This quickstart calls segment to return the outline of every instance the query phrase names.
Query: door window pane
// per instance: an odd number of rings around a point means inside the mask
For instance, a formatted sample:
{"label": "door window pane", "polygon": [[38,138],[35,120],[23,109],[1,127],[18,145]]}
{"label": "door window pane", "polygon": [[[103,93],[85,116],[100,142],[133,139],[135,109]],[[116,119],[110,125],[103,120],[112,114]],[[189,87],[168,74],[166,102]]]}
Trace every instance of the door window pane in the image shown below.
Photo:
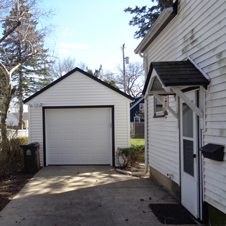
{"label": "door window pane", "polygon": [[188,137],[194,138],[193,137],[193,112],[191,108],[190,110],[190,107],[185,103],[184,102],[182,106],[183,114],[183,136]]}
{"label": "door window pane", "polygon": [[184,168],[184,172],[188,173],[189,175],[194,176],[194,169],[193,152],[193,141],[185,140],[183,140],[183,156]]}

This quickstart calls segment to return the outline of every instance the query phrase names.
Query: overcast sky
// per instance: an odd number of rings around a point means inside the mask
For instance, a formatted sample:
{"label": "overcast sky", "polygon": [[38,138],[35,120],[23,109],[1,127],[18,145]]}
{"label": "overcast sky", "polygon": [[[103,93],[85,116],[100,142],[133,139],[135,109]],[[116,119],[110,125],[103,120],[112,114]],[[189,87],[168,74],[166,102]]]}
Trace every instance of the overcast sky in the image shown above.
{"label": "overcast sky", "polygon": [[150,0],[115,0],[113,1],[105,0],[43,0],[44,6],[55,9],[56,13],[50,21],[54,26],[54,33],[48,41],[47,45],[55,49],[55,54],[62,58],[70,56],[76,59],[77,64],[81,61],[87,64],[88,67],[92,69],[98,69],[101,63],[104,71],[109,70],[114,70],[118,64],[122,64],[122,52],[120,47],[125,43],[125,56],[129,56],[131,62],[137,61],[142,62],[142,60],[139,56],[134,54],[134,50],[142,39],[136,40],[132,37],[137,28],[128,25],[129,21],[132,17],[129,13],[125,13],[123,10],[129,6],[133,7],[137,5],[141,6],[146,5],[150,6],[153,2]]}

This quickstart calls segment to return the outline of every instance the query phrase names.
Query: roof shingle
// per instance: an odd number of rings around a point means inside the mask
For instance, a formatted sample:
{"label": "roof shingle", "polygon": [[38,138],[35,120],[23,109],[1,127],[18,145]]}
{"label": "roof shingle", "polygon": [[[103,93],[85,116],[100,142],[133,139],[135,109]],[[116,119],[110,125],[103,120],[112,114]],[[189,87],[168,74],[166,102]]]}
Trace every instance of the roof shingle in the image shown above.
{"label": "roof shingle", "polygon": [[185,86],[202,85],[206,87],[209,83],[209,82],[197,68],[188,60],[186,61],[176,61],[156,62],[152,62],[150,66],[150,68],[145,84],[143,92],[143,96],[146,91],[149,82],[152,74],[153,69],[155,69],[156,73],[157,73],[159,78],[164,86]]}

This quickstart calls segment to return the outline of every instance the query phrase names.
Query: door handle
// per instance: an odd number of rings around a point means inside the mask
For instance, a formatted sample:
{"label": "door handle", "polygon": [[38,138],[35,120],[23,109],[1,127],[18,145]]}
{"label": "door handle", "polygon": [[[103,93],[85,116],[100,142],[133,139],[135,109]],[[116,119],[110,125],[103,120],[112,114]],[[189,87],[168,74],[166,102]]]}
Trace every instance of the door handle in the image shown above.
{"label": "door handle", "polygon": [[193,154],[193,158],[196,158],[196,154]]}

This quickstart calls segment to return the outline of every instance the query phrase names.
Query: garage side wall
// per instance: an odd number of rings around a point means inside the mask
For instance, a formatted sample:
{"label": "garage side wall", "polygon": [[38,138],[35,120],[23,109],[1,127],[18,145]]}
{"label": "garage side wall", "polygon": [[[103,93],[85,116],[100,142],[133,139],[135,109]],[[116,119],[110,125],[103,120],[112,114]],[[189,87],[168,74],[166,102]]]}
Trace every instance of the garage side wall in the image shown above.
{"label": "garage side wall", "polygon": [[48,89],[42,93],[35,97],[27,103],[29,107],[29,142],[40,142],[40,155],[41,165],[44,166],[43,157],[43,138],[42,107],[30,107],[29,104],[34,103],[42,103],[43,107],[50,106],[105,106],[114,105],[115,135],[115,147],[116,151],[118,147],[128,147],[130,144],[130,129],[129,124],[130,118],[129,105],[131,101],[127,98],[120,94],[99,83],[85,75],[79,72],[75,72]]}
{"label": "garage side wall", "polygon": [[[226,85],[226,31],[226,18],[225,14],[226,6],[226,1],[222,0],[196,1],[192,1],[180,0],[177,16],[173,19],[161,33],[150,45],[143,54],[148,57],[148,66],[151,62],[166,61],[178,61],[185,60],[189,57],[195,61],[201,69],[207,73],[210,78],[210,84],[208,89],[205,94],[205,127],[203,131],[203,140],[202,145],[209,143],[214,143],[224,145],[226,151],[226,119],[225,115],[226,103],[226,93],[225,89]],[[166,119],[153,119],[153,97],[149,97],[148,101],[149,113],[149,138],[148,147],[150,158],[150,165],[163,174],[175,172],[175,176],[174,181],[178,183],[179,165],[179,138],[175,139],[178,135],[177,122],[170,116]],[[204,158],[203,163],[203,186],[204,200],[226,214],[226,182],[225,178],[226,172],[226,153],[223,162],[218,162]],[[176,104],[172,99],[170,106],[175,110]]]}

